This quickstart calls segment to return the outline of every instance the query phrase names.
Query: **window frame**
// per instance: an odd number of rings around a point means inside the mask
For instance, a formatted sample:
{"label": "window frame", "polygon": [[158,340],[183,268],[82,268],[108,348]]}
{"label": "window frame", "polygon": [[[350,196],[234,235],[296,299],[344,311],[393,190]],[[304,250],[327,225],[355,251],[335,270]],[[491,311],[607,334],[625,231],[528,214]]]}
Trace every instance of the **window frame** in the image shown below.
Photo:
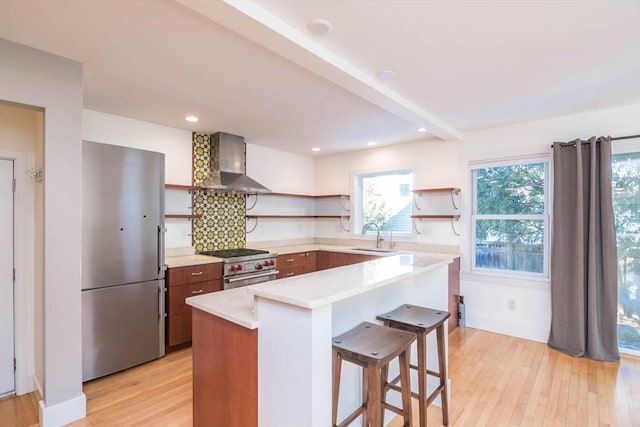
{"label": "window frame", "polygon": [[[551,192],[552,172],[550,156],[546,155],[537,155],[470,162],[469,167],[471,185],[470,234],[469,238],[470,246],[470,272],[476,274],[538,280],[550,280],[550,246],[551,224]],[[476,267],[476,225],[478,220],[542,220],[544,229],[543,242],[543,271],[540,273],[510,270]],[[540,214],[477,214],[477,205],[478,199],[476,170],[480,169],[527,164],[543,163],[545,176],[544,185],[544,212]]]}
{"label": "window frame", "polygon": [[[352,205],[353,208],[351,226],[352,224],[352,234],[357,236],[362,235],[361,230],[364,225],[363,200],[363,193],[362,178],[367,177],[405,173],[412,173],[411,193],[415,187],[415,167],[411,166],[399,166],[394,168],[383,169],[361,170],[352,172],[353,191],[352,192],[353,196]],[[412,225],[410,232],[401,232],[393,231],[394,240],[397,237],[407,240],[414,237],[414,230]],[[366,230],[364,236],[375,234],[376,232],[375,228],[371,227]],[[387,233],[390,231],[381,229],[381,233]]]}

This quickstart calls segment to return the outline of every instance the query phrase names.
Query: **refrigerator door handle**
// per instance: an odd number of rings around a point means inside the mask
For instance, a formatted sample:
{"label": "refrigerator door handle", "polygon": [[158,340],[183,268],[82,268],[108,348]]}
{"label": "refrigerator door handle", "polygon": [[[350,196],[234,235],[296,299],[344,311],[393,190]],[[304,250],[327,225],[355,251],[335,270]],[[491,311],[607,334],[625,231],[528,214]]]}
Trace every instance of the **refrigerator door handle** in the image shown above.
{"label": "refrigerator door handle", "polygon": [[160,284],[158,284],[157,292],[158,298],[158,320],[161,321],[162,319],[163,311],[162,296],[163,298],[162,292],[162,288],[164,287]]}
{"label": "refrigerator door handle", "polygon": [[164,264],[163,254],[164,250],[163,231],[163,226],[158,224],[157,228],[158,240],[157,238],[158,245],[157,252],[158,256],[157,263],[158,270],[157,271],[159,277],[162,277],[162,273]]}

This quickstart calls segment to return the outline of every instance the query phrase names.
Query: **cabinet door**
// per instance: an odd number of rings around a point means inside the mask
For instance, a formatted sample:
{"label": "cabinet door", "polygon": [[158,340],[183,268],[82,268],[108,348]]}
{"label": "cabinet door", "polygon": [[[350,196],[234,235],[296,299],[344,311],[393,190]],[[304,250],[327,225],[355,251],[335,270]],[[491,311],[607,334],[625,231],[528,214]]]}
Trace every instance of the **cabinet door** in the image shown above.
{"label": "cabinet door", "polygon": [[343,266],[350,265],[367,261],[372,260],[378,257],[374,255],[367,255],[348,253],[341,253],[335,252],[331,254],[331,267],[333,268]]}
{"label": "cabinet door", "polygon": [[305,262],[304,273],[309,273],[317,271],[317,251],[312,251],[308,252],[305,252],[306,261]]}
{"label": "cabinet door", "polygon": [[171,347],[187,343],[192,340],[192,315],[190,310],[189,312],[168,316],[167,342],[167,346]]}
{"label": "cabinet door", "polygon": [[317,271],[325,270],[331,268],[332,268],[332,256],[331,252],[323,251],[317,251],[316,254],[316,261]]}
{"label": "cabinet door", "polygon": [[167,290],[167,314],[172,315],[189,312],[190,314],[190,306],[186,304],[185,299],[189,297],[212,292],[222,290],[222,283],[220,279],[215,280],[190,284],[169,287]]}

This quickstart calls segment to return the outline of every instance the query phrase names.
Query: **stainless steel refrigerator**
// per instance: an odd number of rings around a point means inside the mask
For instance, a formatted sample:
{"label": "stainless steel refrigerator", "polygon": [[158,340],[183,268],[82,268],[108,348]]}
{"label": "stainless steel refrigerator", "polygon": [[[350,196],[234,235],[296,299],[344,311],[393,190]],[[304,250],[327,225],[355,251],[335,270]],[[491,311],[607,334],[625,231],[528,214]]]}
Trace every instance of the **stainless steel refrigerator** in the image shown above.
{"label": "stainless steel refrigerator", "polygon": [[83,382],[100,377],[164,356],[164,154],[136,149],[83,141],[82,263],[82,318]]}

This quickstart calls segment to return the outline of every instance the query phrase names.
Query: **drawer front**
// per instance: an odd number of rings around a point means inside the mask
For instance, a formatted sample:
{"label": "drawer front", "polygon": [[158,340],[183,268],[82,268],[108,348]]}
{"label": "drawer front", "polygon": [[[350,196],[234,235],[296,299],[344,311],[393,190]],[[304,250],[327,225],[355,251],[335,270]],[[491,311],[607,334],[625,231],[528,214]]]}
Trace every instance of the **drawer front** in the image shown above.
{"label": "drawer front", "polygon": [[301,266],[304,266],[307,258],[305,251],[300,253],[295,253],[283,255],[279,255],[277,259],[277,265],[278,269],[283,269]]}
{"label": "drawer front", "polygon": [[192,340],[192,316],[191,312],[168,316],[167,327],[167,344],[169,347],[186,343]]}
{"label": "drawer front", "polygon": [[306,273],[304,265],[301,265],[297,266],[282,268],[278,268],[279,272],[277,276],[278,279],[296,276],[297,275],[304,274]]}
{"label": "drawer front", "polygon": [[191,284],[171,287],[167,289],[167,314],[172,315],[183,313],[190,313],[190,306],[185,303],[185,299],[189,297],[212,292],[221,290],[222,286],[221,279],[202,282]]}
{"label": "drawer front", "polygon": [[167,273],[167,286],[177,286],[186,284],[206,281],[218,279],[222,277],[222,263],[207,263],[209,264],[204,264],[181,267],[168,268]]}

